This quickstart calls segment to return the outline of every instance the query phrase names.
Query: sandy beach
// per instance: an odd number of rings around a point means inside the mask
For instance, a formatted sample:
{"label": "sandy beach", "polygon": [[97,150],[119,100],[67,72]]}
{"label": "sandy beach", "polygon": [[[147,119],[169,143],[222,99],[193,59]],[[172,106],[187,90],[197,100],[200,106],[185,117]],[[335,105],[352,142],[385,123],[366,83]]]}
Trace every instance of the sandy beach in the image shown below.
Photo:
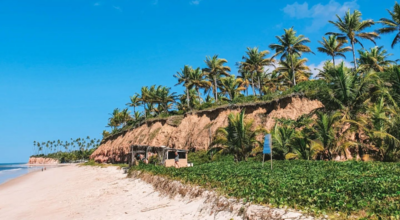
{"label": "sandy beach", "polygon": [[49,169],[43,172],[39,171],[33,172],[0,185],[0,219],[125,219],[223,219],[238,218],[229,213],[221,213],[218,217],[208,214],[203,214],[199,212],[204,202],[201,198],[188,201],[161,196],[155,191],[151,185],[137,179],[129,178],[120,170],[115,167],[102,168],[71,165],[67,166]]}

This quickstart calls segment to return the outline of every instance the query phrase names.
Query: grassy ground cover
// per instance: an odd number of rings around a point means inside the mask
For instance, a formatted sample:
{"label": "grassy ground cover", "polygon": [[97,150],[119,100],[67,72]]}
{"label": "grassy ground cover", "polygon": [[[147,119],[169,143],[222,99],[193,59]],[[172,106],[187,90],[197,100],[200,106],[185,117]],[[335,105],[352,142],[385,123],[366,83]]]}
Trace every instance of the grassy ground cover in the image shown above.
{"label": "grassy ground cover", "polygon": [[151,173],[216,190],[226,195],[244,199],[262,204],[268,204],[278,207],[286,206],[318,214],[330,214],[338,212],[343,216],[352,216],[381,219],[400,219],[400,163],[360,162],[351,161],[345,162],[308,161],[275,161],[272,172],[267,162],[263,169],[260,162],[243,162],[237,163],[224,161],[207,163],[193,167],[177,169],[173,168],[166,168],[162,166],[146,165],[142,164],[131,168],[131,170],[140,170]]}

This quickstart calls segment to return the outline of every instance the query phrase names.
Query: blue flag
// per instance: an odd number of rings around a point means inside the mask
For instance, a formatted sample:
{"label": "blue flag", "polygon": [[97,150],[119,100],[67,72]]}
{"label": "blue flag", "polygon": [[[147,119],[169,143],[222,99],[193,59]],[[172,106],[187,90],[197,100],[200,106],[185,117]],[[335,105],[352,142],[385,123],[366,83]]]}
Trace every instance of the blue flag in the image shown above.
{"label": "blue flag", "polygon": [[263,154],[271,154],[271,147],[272,143],[271,134],[266,134],[268,135],[265,135],[264,143]]}

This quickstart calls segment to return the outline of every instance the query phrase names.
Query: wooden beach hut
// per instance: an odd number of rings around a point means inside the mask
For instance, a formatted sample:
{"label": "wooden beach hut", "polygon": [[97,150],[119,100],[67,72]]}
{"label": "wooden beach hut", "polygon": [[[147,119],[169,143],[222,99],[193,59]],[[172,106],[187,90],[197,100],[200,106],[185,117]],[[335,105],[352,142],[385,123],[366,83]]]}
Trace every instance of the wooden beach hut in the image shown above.
{"label": "wooden beach hut", "polygon": [[154,146],[140,145],[132,145],[130,148],[130,159],[131,159],[129,164],[131,165],[135,164],[137,159],[139,158],[144,161],[149,160],[150,155],[156,155],[161,166],[162,165],[168,167],[174,166],[175,162],[175,152],[177,152],[179,156],[179,167],[185,167],[188,165],[187,156],[187,150],[170,148],[163,146],[158,147]]}

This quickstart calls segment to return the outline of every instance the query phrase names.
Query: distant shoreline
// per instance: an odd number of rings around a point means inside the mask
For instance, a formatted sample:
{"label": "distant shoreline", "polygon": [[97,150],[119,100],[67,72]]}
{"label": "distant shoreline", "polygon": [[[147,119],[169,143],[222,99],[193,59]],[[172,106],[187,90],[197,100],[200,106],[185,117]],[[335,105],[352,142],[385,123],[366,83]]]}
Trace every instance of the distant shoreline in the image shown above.
{"label": "distant shoreline", "polygon": [[[3,163],[0,165],[10,165],[17,164],[22,166],[26,166],[26,170],[24,170],[20,173],[18,173],[9,177],[4,178],[4,182],[0,182],[0,190],[5,185],[16,183],[25,179],[25,177],[30,175],[33,173],[40,171],[40,167],[53,168],[54,168],[65,165],[72,165],[70,164],[38,164],[20,163]],[[32,168],[35,167],[35,169],[29,169]]]}

